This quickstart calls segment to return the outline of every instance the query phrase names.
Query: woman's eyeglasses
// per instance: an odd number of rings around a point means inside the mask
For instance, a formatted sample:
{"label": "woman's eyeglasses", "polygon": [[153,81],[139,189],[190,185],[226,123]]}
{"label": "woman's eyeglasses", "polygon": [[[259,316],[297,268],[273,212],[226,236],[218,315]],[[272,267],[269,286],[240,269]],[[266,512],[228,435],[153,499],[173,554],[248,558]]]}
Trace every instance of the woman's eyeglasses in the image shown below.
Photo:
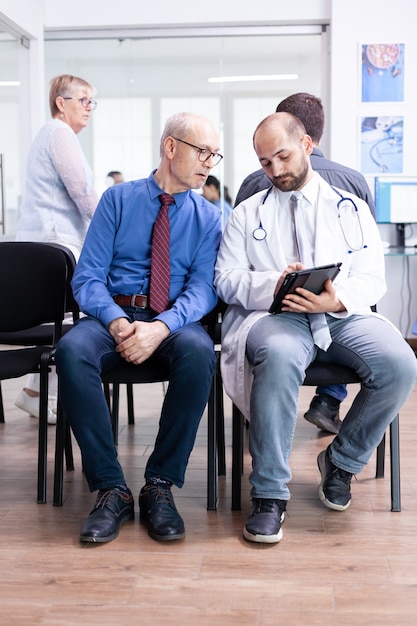
{"label": "woman's eyeglasses", "polygon": [[80,98],[65,97],[61,96],[64,100],[75,100],[81,103],[81,105],[85,108],[89,107],[92,109],[90,110],[95,110],[97,106],[97,101],[95,100],[90,99],[86,97]]}

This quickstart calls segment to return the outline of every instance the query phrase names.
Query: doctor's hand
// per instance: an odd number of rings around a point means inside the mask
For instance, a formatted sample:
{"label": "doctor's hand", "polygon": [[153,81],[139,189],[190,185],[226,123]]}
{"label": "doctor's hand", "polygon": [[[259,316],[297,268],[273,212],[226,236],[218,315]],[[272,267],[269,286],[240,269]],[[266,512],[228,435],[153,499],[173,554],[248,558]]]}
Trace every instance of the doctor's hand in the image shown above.
{"label": "doctor's hand", "polygon": [[288,294],[283,300],[281,311],[286,312],[311,313],[323,313],[340,312],[345,310],[344,306],[338,298],[332,282],[329,278],[325,283],[323,291],[317,295],[306,289],[298,287],[295,294]]}
{"label": "doctor's hand", "polygon": [[128,362],[135,364],[139,364],[143,362],[152,355],[161,343],[170,333],[169,329],[162,321],[158,320],[151,322],[147,322],[137,321],[131,322],[126,318],[117,318],[109,324],[108,329],[116,343],[116,351]]}
{"label": "doctor's hand", "polygon": [[291,273],[297,271],[301,271],[299,270],[305,269],[305,267],[302,263],[298,262],[295,262],[287,267],[283,272],[280,277],[276,285],[274,292],[274,298],[281,286],[286,276]]}

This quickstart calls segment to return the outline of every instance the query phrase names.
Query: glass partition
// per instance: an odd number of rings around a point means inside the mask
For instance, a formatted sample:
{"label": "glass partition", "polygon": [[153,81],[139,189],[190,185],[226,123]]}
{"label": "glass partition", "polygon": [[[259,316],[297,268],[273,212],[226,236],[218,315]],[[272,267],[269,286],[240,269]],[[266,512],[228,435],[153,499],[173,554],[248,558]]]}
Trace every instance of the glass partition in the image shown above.
{"label": "glass partition", "polygon": [[87,129],[83,130],[79,137],[94,172],[97,191],[101,192],[105,186],[105,177],[109,170],[122,170],[126,180],[146,176],[159,163],[159,139],[164,122],[171,113],[186,110],[206,116],[216,125],[220,136],[223,161],[213,172],[227,187],[234,198],[244,177],[259,166],[252,145],[252,134],[259,121],[274,111],[279,101],[292,93],[305,90],[321,97],[322,76],[321,31],[316,28],[316,33],[307,35],[203,36],[132,38],[53,40],[50,34],[45,44],[46,80],[65,72],[79,75],[96,86],[98,106]]}
{"label": "glass partition", "polygon": [[29,122],[28,91],[28,50],[22,41],[5,32],[1,32],[0,23],[0,137],[1,173],[0,188],[1,192],[0,205],[0,235],[12,237],[15,232],[19,207],[23,191],[24,156],[22,156],[22,146],[28,145],[24,134],[28,132]]}

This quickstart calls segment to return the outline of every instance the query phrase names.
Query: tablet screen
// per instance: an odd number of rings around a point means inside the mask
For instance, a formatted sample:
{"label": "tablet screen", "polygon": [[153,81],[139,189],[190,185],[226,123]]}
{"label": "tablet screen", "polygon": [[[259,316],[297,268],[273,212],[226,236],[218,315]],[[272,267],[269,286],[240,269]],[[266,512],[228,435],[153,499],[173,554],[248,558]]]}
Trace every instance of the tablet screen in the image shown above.
{"label": "tablet screen", "polygon": [[287,274],[280,288],[277,293],[269,310],[269,313],[280,313],[282,300],[284,296],[290,293],[294,293],[297,287],[302,287],[316,294],[320,294],[324,287],[324,283],[329,279],[334,280],[340,270],[341,262],[313,268],[310,268]]}

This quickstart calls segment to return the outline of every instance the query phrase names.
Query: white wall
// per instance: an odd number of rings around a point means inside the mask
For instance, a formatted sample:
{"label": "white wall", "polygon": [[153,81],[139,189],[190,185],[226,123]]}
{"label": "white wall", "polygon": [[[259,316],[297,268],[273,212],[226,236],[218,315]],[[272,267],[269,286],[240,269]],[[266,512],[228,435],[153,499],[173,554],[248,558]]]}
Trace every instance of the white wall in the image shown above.
{"label": "white wall", "polygon": [[43,90],[44,78],[44,67],[43,46],[44,4],[42,0],[2,0],[0,7],[0,24],[10,31],[19,36],[28,37],[30,47],[28,52],[29,60],[29,95],[30,107],[28,107],[29,115],[30,137],[27,139],[31,140],[44,119],[44,94]]}
{"label": "white wall", "polygon": [[[331,117],[330,122],[331,158],[357,169],[360,167],[360,141],[359,137],[360,117],[368,115],[378,115],[390,111],[404,116],[404,173],[417,176],[416,146],[417,142],[417,116],[416,112],[417,92],[416,70],[417,66],[417,39],[415,33],[417,21],[417,5],[407,0],[396,0],[395,4],[387,0],[350,0],[346,2],[332,0],[331,82]],[[361,103],[361,91],[360,74],[361,60],[360,45],[371,43],[405,43],[405,90],[404,103],[382,104]],[[417,315],[417,257],[404,258],[396,256],[386,258],[388,292],[378,305],[379,311],[387,316],[400,328],[404,335],[411,336],[411,328]],[[384,239],[392,240],[394,227],[385,227],[380,228]],[[417,227],[414,227],[413,238],[417,241]],[[409,288],[407,284],[407,272],[409,272]],[[373,178],[370,183],[372,189]]]}
{"label": "white wall", "polygon": [[58,26],[115,26],[117,19],[117,24],[129,26],[188,24],[220,24],[224,23],[245,24],[268,24],[272,21],[305,23],[314,20],[320,21],[329,17],[331,0],[294,0],[290,3],[274,0],[263,0],[260,5],[254,2],[212,0],[205,5],[193,0],[156,0],[152,2],[145,0],[124,0],[116,4],[111,0],[97,0],[62,2],[55,0],[45,0],[45,27]]}

